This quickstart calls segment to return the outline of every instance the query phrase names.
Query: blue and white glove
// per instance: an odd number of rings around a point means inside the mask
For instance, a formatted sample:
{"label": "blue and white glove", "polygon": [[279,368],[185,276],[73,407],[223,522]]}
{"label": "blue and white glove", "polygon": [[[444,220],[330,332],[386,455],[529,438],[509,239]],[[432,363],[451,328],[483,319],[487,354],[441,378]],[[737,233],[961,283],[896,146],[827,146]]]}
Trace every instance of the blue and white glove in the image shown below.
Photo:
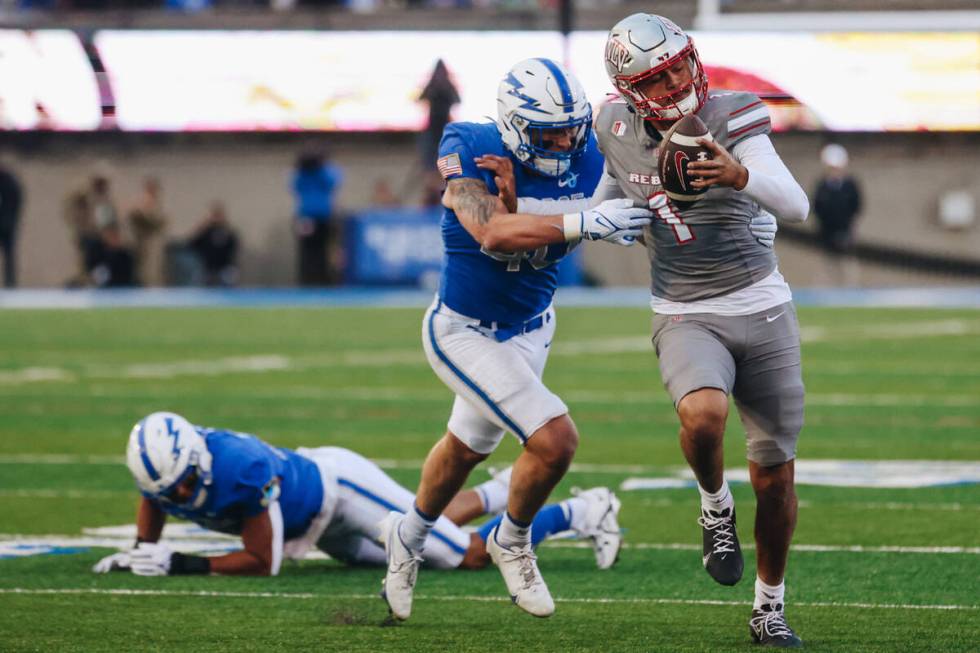
{"label": "blue and white glove", "polygon": [[130,551],[131,569],[134,574],[145,576],[160,576],[169,575],[173,553],[166,545],[158,543],[141,542],[138,547]]}
{"label": "blue and white glove", "polygon": [[771,248],[774,246],[774,240],[778,229],[776,217],[769,213],[763,210],[760,214],[750,219],[749,230],[759,243],[766,247]]}
{"label": "blue and white glove", "polygon": [[120,570],[127,571],[131,570],[131,557],[129,551],[121,551],[105,557],[98,561],[92,568],[93,573],[107,573]]}
{"label": "blue and white glove", "polygon": [[596,207],[577,213],[564,214],[564,232],[566,240],[570,242],[581,240],[603,240],[625,246],[631,246],[641,234],[643,228],[651,222],[651,212],[645,208],[635,207],[631,199],[608,199]]}

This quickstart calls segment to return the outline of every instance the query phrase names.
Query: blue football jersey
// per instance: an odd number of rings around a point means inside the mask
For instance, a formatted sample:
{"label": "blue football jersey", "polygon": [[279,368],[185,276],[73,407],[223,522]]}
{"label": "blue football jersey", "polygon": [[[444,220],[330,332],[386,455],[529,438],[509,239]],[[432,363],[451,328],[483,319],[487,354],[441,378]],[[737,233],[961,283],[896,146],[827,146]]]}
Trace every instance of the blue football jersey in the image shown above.
{"label": "blue football jersey", "polygon": [[[549,306],[557,286],[557,264],[575,244],[558,243],[527,252],[506,253],[485,251],[460,223],[454,211],[445,209],[441,224],[445,253],[439,293],[442,302],[451,309],[469,317],[505,323],[520,323],[540,314]],[[585,153],[572,161],[569,171],[559,178],[551,178],[534,173],[506,150],[495,123],[460,123],[450,123],[445,129],[439,148],[440,168],[447,180],[458,178],[473,178],[483,181],[492,195],[498,192],[492,172],[478,169],[473,157],[489,154],[512,158],[517,196],[541,199],[578,199],[592,196],[602,174],[603,158],[591,133]]]}
{"label": "blue football jersey", "polygon": [[244,519],[257,515],[266,510],[272,501],[278,500],[284,523],[284,538],[288,540],[303,534],[322,507],[323,487],[319,470],[314,462],[288,449],[274,447],[251,435],[198,427],[212,456],[212,480],[204,502],[199,508],[189,509],[163,501],[158,502],[159,507],[167,513],[196,523],[208,529],[231,534],[241,534]]}

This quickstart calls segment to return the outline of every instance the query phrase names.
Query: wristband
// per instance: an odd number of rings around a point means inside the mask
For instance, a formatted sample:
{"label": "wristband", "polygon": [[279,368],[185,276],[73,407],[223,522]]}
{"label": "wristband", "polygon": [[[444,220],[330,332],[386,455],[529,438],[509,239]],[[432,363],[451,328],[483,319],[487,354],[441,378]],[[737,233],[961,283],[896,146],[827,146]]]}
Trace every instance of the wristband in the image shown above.
{"label": "wristband", "polygon": [[563,230],[566,242],[575,242],[581,240],[583,235],[583,228],[584,218],[583,213],[574,213],[564,214],[563,219]]}
{"label": "wristband", "polygon": [[202,556],[189,555],[176,552],[171,556],[169,575],[202,575],[209,574],[211,570],[211,563],[209,558]]}

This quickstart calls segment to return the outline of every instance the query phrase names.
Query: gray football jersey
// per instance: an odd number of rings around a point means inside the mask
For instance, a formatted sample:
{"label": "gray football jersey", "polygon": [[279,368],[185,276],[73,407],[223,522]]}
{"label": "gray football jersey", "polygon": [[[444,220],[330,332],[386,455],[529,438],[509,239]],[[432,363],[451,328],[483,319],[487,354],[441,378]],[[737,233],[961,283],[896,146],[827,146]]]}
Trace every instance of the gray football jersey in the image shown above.
{"label": "gray football jersey", "polygon": [[[652,294],[672,301],[687,302],[722,296],[737,291],[765,278],[775,269],[777,261],[773,250],[760,244],[749,231],[749,220],[760,213],[760,206],[746,194],[730,188],[712,187],[702,199],[677,211],[680,220],[656,221],[646,228],[645,240],[651,264]],[[657,168],[659,139],[650,136],[644,128],[643,120],[629,110],[625,103],[615,101],[604,105],[594,125],[599,146],[606,159],[606,169],[617,181],[625,196],[643,203],[662,189]],[[751,136],[770,133],[769,111],[756,95],[745,92],[712,91],[698,115],[705,123],[716,141],[730,152],[735,144]]]}

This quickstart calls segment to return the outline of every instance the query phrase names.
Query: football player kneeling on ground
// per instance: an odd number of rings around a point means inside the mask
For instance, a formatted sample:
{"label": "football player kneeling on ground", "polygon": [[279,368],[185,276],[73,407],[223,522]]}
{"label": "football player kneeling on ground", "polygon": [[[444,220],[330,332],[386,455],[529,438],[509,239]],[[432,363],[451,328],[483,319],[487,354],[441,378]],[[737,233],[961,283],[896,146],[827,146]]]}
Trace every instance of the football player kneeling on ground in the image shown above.
{"label": "football player kneeling on ground", "polygon": [[[156,412],[133,426],[127,449],[127,464],[143,497],[137,512],[137,539],[133,549],[106,556],[94,566],[93,571],[129,570],[138,575],[208,574],[277,575],[283,558],[301,559],[313,546],[344,563],[385,565],[385,551],[379,540],[391,512],[410,511],[415,497],[372,462],[350,450],[336,447],[291,450],[271,446],[252,435],[196,426],[174,413]],[[501,521],[498,516],[473,533],[465,532],[459,526],[484,514],[500,513],[506,506],[510,469],[477,486],[458,494],[430,534],[422,560],[433,568],[482,568],[490,562],[485,545],[487,534]],[[534,520],[532,537],[535,545],[549,536],[569,529],[593,541],[598,568],[612,567],[622,543],[617,518],[620,502],[608,488],[592,488],[560,503],[546,506]],[[244,550],[208,558],[171,551],[160,539],[167,514],[189,520],[208,529],[241,536]]]}

